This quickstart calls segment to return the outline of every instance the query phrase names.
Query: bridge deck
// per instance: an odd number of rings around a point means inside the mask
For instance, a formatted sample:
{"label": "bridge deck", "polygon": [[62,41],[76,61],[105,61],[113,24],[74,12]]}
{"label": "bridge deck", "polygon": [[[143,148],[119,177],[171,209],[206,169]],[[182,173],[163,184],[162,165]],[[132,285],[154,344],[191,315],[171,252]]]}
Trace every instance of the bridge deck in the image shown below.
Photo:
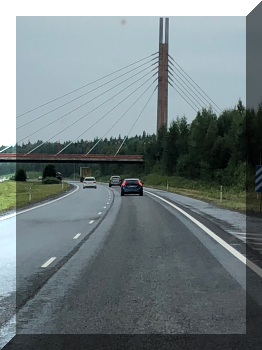
{"label": "bridge deck", "polygon": [[0,162],[32,163],[30,162],[36,163],[110,163],[114,163],[139,164],[144,163],[143,155],[117,155],[91,154],[87,155],[81,154],[60,154],[56,155],[44,154],[37,154],[15,153],[0,153]]}

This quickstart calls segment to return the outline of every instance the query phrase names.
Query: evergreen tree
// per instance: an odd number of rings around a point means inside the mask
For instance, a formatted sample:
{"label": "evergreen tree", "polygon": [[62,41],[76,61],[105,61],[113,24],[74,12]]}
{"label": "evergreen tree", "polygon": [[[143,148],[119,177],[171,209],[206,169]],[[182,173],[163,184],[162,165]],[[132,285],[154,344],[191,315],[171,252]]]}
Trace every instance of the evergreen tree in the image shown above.
{"label": "evergreen tree", "polygon": [[53,164],[49,164],[44,168],[43,173],[43,179],[47,177],[56,177],[56,169],[54,165]]}

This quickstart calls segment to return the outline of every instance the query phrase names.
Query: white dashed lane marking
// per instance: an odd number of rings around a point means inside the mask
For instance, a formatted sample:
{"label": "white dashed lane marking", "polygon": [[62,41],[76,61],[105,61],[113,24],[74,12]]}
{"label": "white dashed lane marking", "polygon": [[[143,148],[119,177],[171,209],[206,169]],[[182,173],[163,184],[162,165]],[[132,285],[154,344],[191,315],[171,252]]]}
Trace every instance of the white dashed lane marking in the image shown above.
{"label": "white dashed lane marking", "polygon": [[56,258],[57,257],[53,257],[51,258],[45,263],[40,267],[44,268],[50,265]]}
{"label": "white dashed lane marking", "polygon": [[76,239],[80,237],[81,233],[78,233],[77,235],[76,233],[76,237],[75,235],[73,239]]}
{"label": "white dashed lane marking", "polygon": [[98,215],[101,215],[102,213],[103,212],[99,212]]}
{"label": "white dashed lane marking", "polygon": [[106,207],[107,206],[102,207],[105,209]]}
{"label": "white dashed lane marking", "polygon": [[88,223],[91,224],[95,221],[93,220],[92,220]]}

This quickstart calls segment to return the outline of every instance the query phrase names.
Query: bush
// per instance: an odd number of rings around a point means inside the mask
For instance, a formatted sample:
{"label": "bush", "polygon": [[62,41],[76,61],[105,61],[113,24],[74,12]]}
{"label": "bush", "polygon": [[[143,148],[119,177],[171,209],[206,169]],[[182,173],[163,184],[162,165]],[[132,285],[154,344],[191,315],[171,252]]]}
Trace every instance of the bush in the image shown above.
{"label": "bush", "polygon": [[53,164],[49,164],[44,168],[43,175],[43,179],[47,178],[48,177],[54,177],[55,179],[56,175],[56,170],[54,165]]}
{"label": "bush", "polygon": [[25,182],[27,179],[26,171],[23,169],[18,169],[16,172],[15,177],[15,181],[18,181]]}
{"label": "bush", "polygon": [[59,184],[60,182],[60,180],[55,177],[45,177],[42,181],[43,184]]}

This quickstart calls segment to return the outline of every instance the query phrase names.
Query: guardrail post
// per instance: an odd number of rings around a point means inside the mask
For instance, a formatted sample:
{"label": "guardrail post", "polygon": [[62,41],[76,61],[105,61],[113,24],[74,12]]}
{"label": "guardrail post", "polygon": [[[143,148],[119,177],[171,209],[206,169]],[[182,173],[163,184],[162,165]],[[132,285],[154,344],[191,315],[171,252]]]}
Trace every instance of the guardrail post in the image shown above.
{"label": "guardrail post", "polygon": [[220,202],[222,202],[222,184],[220,187]]}
{"label": "guardrail post", "polygon": [[167,191],[169,186],[169,185],[167,180]]}
{"label": "guardrail post", "polygon": [[62,185],[62,191],[63,189],[63,180],[61,181]]}
{"label": "guardrail post", "polygon": [[29,201],[31,201],[31,187],[29,190]]}

